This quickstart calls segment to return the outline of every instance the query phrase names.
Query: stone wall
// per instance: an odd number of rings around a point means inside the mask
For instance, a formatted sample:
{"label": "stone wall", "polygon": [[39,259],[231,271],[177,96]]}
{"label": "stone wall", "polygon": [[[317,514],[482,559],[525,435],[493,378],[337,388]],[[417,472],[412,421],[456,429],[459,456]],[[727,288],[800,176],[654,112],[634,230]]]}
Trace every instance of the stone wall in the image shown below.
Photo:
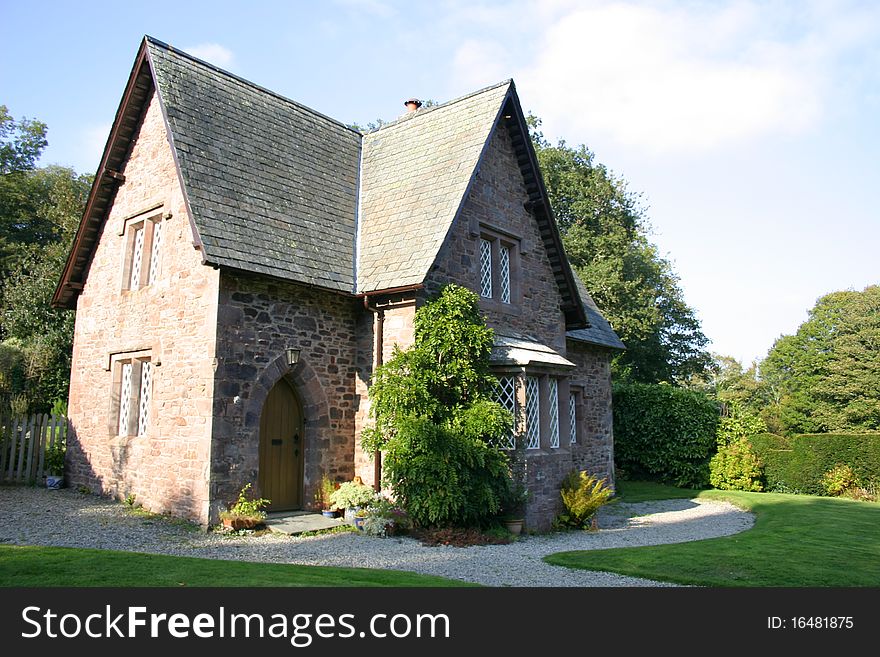
{"label": "stone wall", "polygon": [[376,336],[378,329],[377,313],[382,312],[382,362],[386,362],[392,357],[395,345],[405,350],[413,343],[414,337],[413,319],[417,305],[422,299],[411,294],[397,295],[380,295],[370,300],[370,305],[375,311],[365,311],[359,321],[358,374],[356,382],[360,404],[356,417],[356,427],[354,439],[355,467],[355,474],[361,477],[366,484],[374,486],[376,478],[376,468],[373,455],[365,453],[360,446],[361,433],[370,422],[370,402],[368,396],[368,385],[373,372]]}
{"label": "stone wall", "polygon": [[577,369],[571,380],[572,385],[583,386],[583,399],[581,404],[582,440],[576,451],[575,466],[579,469],[584,469],[598,477],[606,477],[610,486],[614,484],[612,388],[611,390],[611,363],[612,351],[569,339],[568,358],[577,365]]}
{"label": "stone wall", "polygon": [[[563,509],[559,491],[562,480],[574,469],[587,471],[600,478],[606,478],[609,485],[614,486],[613,447],[613,421],[611,401],[611,389],[610,354],[608,350],[569,340],[569,348],[566,357],[577,365],[566,385],[560,384],[560,398],[561,446],[556,449],[541,449],[527,452],[527,480],[531,495],[527,509],[526,524],[529,528],[543,530],[549,529],[551,522]],[[579,426],[578,442],[570,444],[569,435],[565,428],[568,422],[565,412],[567,405],[566,400],[571,386],[583,392],[577,414]]]}
{"label": "stone wall", "polygon": [[[125,177],[101,231],[83,291],[78,298],[68,413],[72,428],[68,457],[68,484],[119,497],[134,495],[137,503],[154,512],[168,512],[205,523],[208,515],[208,470],[213,384],[212,364],[219,272],[203,265],[200,252],[193,247],[193,235],[157,98],[152,96],[123,172]],[[128,352],[148,352],[154,364],[149,427],[145,436],[118,437],[111,402],[114,374],[110,359]],[[128,244],[125,229],[131,222],[170,213],[163,223],[158,280],[140,290],[123,290]]]}
{"label": "stone wall", "polygon": [[[527,479],[530,495],[526,517],[527,527],[545,531],[562,508],[559,490],[562,479],[573,469],[587,469],[603,476],[612,475],[612,455],[609,357],[605,351],[585,345],[569,347],[574,342],[566,341],[564,315],[560,309],[561,297],[536,221],[523,205],[528,198],[509,134],[502,123],[492,138],[468,197],[426,281],[426,289],[432,293],[450,281],[480,292],[480,270],[479,241],[482,234],[496,235],[519,245],[518,253],[511,263],[511,304],[481,298],[480,304],[488,325],[500,331],[508,330],[528,336],[555,349],[577,365],[576,370],[559,369],[548,373],[559,377],[560,447],[551,449],[546,435],[542,437],[542,448],[525,451]],[[584,391],[579,417],[582,441],[569,445],[567,426],[569,383]],[[520,389],[519,404],[521,410],[525,397]]]}
{"label": "stone wall", "polygon": [[518,263],[514,261],[511,276],[513,291],[510,305],[494,300],[481,299],[480,304],[489,325],[494,328],[508,328],[528,335],[564,353],[565,347],[564,315],[560,309],[561,298],[536,221],[523,205],[528,198],[508,131],[502,124],[491,140],[469,195],[426,280],[427,291],[433,292],[446,283],[453,282],[479,293],[480,270],[479,239],[482,226],[517,239],[519,243]]}
{"label": "stone wall", "polygon": [[[303,407],[305,425],[304,446],[304,503],[310,506],[322,473],[338,481],[350,480],[354,473],[354,450],[355,420],[359,405],[358,344],[365,342],[360,334],[369,326],[358,320],[364,312],[358,299],[297,284],[223,271],[220,284],[217,338],[211,481],[212,519],[249,481],[257,488],[259,468],[259,432],[262,407],[268,393],[282,376],[289,376]],[[291,369],[286,364],[285,351],[289,346],[301,349],[300,362]]]}

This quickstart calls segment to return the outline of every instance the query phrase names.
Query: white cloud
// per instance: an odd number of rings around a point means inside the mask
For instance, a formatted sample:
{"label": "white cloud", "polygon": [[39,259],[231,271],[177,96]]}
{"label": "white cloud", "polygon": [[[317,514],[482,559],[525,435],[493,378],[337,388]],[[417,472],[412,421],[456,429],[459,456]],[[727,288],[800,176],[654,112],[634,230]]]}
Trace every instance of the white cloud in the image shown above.
{"label": "white cloud", "polygon": [[215,43],[204,43],[184,48],[184,51],[198,58],[220,67],[229,67],[232,63],[234,59],[234,55],[232,51],[222,45]]}
{"label": "white cloud", "polygon": [[563,134],[604,134],[618,142],[658,153],[708,150],[736,141],[778,132],[793,134],[809,129],[821,119],[828,78],[822,58],[828,51],[812,32],[798,39],[769,23],[765,5],[762,9],[748,2],[734,2],[724,6],[710,5],[710,10],[661,9],[659,5],[613,3],[576,8],[552,18],[539,42],[534,62],[519,75],[537,114]]}

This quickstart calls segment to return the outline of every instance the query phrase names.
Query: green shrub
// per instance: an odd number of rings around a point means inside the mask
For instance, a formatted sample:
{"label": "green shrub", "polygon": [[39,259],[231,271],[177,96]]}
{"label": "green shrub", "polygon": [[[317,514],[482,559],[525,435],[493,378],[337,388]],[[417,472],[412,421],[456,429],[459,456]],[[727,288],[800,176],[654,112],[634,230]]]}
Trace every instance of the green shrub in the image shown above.
{"label": "green shrub", "polygon": [[713,487],[725,490],[738,490],[759,492],[763,490],[763,468],[755,453],[748,442],[744,439],[738,439],[720,448],[717,453],[710,461],[710,482]]}
{"label": "green shrub", "polygon": [[334,508],[343,509],[368,506],[376,501],[377,495],[373,488],[364,484],[358,480],[341,483],[329,496],[330,508]]}
{"label": "green shrub", "polygon": [[839,496],[857,485],[856,475],[852,468],[846,464],[839,464],[834,467],[823,474],[821,482],[826,495],[831,496]]}
{"label": "green shrub", "polygon": [[463,287],[448,284],[441,293],[418,310],[414,317],[414,344],[406,350],[395,349],[391,358],[375,372],[369,393],[375,426],[362,432],[362,446],[368,454],[383,450],[383,482],[393,489],[395,498],[417,525],[483,525],[498,513],[510,487],[509,460],[501,445],[513,427],[512,415],[493,400],[498,382],[489,369],[493,335],[480,314],[477,295]]}
{"label": "green shrub", "polygon": [[728,445],[737,440],[746,438],[750,436],[767,432],[766,422],[759,416],[744,409],[738,404],[732,402],[729,406],[729,414],[720,418],[716,434],[718,447]]}
{"label": "green shrub", "polygon": [[705,394],[664,384],[627,384],[614,387],[614,405],[615,464],[630,477],[652,479],[682,487],[704,487],[708,482],[708,463],[716,448],[716,431],[719,419],[718,405]]}
{"label": "green shrub", "polygon": [[558,518],[558,524],[579,528],[588,528],[591,519],[601,506],[605,504],[613,495],[613,490],[607,487],[605,479],[598,479],[585,471],[572,470],[564,479],[561,486],[560,493],[566,512]]}
{"label": "green shrub", "polygon": [[508,464],[506,454],[485,442],[471,437],[425,418],[411,417],[399,420],[395,437],[387,443],[383,459],[383,470],[386,480],[394,491],[395,498],[417,525],[423,526],[440,525],[477,525],[499,512],[508,489]]}
{"label": "green shrub", "polygon": [[262,508],[270,504],[270,500],[261,498],[248,498],[248,492],[251,487],[251,483],[247,483],[240,491],[237,501],[225,511],[219,514],[221,518],[245,518],[264,519],[266,515]]}
{"label": "green shrub", "polygon": [[408,514],[394,502],[386,498],[380,497],[366,510],[363,531],[369,535],[384,537],[391,535],[399,535],[408,533],[412,528],[412,521]]}
{"label": "green shrub", "polygon": [[65,447],[59,443],[45,450],[44,466],[47,473],[54,476],[63,476],[65,464]]}
{"label": "green shrub", "polygon": [[846,465],[850,467],[860,485],[869,488],[876,487],[880,482],[880,433],[868,434],[801,434],[789,438],[767,434],[750,437],[749,441],[764,466],[765,483],[768,490],[820,495],[827,494],[823,484],[823,475],[839,465]]}

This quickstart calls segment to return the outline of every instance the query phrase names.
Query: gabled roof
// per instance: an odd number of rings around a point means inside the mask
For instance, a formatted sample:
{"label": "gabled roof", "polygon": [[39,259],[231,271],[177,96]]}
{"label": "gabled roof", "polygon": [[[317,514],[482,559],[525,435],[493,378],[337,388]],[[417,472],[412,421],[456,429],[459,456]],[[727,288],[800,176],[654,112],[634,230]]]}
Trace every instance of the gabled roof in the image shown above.
{"label": "gabled roof", "polygon": [[152,91],[156,88],[197,239],[201,243],[204,263],[259,273],[348,293],[354,289],[354,252],[356,205],[361,136],[358,132],[303,106],[217,68],[150,37],[145,37],[130,77],[72,251],[53,301],[73,308],[101,226],[112,203],[119,172],[131,148],[131,142]]}
{"label": "gabled roof", "polygon": [[420,110],[364,136],[358,255],[358,293],[422,283],[432,265],[461,206],[512,82],[509,80],[442,105]]}
{"label": "gabled roof", "polygon": [[145,36],[126,88],[69,258],[52,302],[72,308],[83,284],[100,229],[110,209],[133,138],[154,89],[158,97],[197,241],[206,264],[253,272],[350,294],[370,293],[422,283],[462,207],[501,117],[511,136],[523,181],[560,293],[568,329],[588,327],[586,313],[598,313],[581,304],[574,275],[565,256],[513,81],[509,80],[436,107],[426,108],[364,136],[343,124],[151,38]]}
{"label": "gabled roof", "polygon": [[368,293],[398,286],[418,284],[424,280],[467,197],[489,143],[503,116],[511,135],[518,163],[529,198],[530,210],[536,221],[560,292],[567,326],[576,328],[589,326],[577,293],[572,271],[565,255],[513,81],[508,80],[438,106],[416,112],[365,136],[363,152],[358,261],[358,293]]}
{"label": "gabled roof", "polygon": [[89,264],[104,220],[112,204],[118,183],[124,179],[120,171],[129,153],[133,137],[140,124],[140,120],[154,89],[153,78],[146,63],[146,48],[142,45],[131,72],[86,203],[85,209],[59,283],[52,298],[53,305],[75,309],[77,295],[82,290]]}
{"label": "gabled roof", "polygon": [[602,315],[579,276],[575,275],[576,283],[590,327],[567,331],[566,336],[570,339],[595,345],[622,350],[626,349],[624,344],[614,331],[610,324]]}
{"label": "gabled roof", "polygon": [[345,125],[152,39],[145,39],[191,212],[204,248],[205,262],[236,268],[350,293],[354,285],[353,249],[361,134]]}

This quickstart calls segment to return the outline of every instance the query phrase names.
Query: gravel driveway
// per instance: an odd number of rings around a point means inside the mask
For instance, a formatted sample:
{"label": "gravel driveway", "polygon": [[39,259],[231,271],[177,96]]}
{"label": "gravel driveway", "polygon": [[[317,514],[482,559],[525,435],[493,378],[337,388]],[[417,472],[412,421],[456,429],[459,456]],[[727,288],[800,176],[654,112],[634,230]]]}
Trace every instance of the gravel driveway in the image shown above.
{"label": "gravel driveway", "polygon": [[13,544],[100,548],[193,557],[330,566],[351,566],[412,571],[495,586],[557,586],[580,587],[621,586],[670,586],[662,583],[608,573],[573,570],[546,564],[540,558],[553,552],[676,543],[729,535],[751,528],[754,517],[728,503],[702,500],[668,500],[632,504],[616,503],[602,509],[599,532],[569,532],[527,537],[509,545],[460,548],[448,547],[426,547],[411,538],[375,538],[361,534],[349,533],[302,538],[277,535],[233,537],[200,531],[184,523],[131,512],[124,504],[69,490],[51,491],[41,488],[0,486],[0,543]]}

